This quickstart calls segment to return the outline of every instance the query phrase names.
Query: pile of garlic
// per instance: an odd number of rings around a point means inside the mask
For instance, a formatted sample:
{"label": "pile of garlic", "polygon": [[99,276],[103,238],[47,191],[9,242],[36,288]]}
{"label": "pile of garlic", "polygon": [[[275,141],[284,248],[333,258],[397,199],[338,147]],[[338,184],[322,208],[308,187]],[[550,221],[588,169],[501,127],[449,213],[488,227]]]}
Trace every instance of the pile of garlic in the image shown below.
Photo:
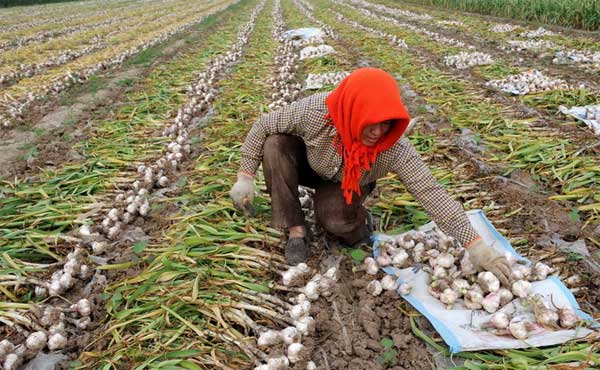
{"label": "pile of garlic", "polygon": [[527,339],[530,335],[530,333],[540,328],[540,327],[553,330],[568,329],[574,329],[581,321],[576,312],[571,308],[561,308],[557,310],[551,308],[544,300],[542,296],[536,294],[526,299],[522,308],[531,307],[532,315],[527,312],[508,312],[500,311],[493,314],[488,321],[481,325],[481,329],[489,329],[496,335],[510,335],[518,339]]}
{"label": "pile of garlic", "polygon": [[304,48],[300,51],[300,60],[315,58],[321,57],[335,52],[334,48],[325,44],[315,46],[308,46]]}
{"label": "pile of garlic", "polygon": [[75,283],[77,278],[84,280],[90,277],[93,271],[84,263],[85,253],[82,248],[76,247],[73,252],[68,253],[67,257],[62,269],[55,271],[52,275],[50,281],[42,284],[35,287],[35,292],[36,296],[41,297],[51,296],[52,297],[57,296],[72,288]]}
{"label": "pile of garlic", "polygon": [[577,50],[570,50],[568,51],[558,51],[555,55],[555,57],[552,62],[555,64],[582,63],[600,63],[600,52],[585,51]]}
{"label": "pile of garlic", "polygon": [[317,89],[321,88],[325,85],[336,85],[340,83],[343,79],[349,75],[349,72],[343,71],[341,72],[331,72],[314,74],[310,73],[305,81],[305,85],[304,89],[308,90],[313,89]]}
{"label": "pile of garlic", "polygon": [[519,27],[517,25],[509,24],[497,24],[492,27],[491,31],[495,33],[504,33],[511,32]]}
{"label": "pile of garlic", "polygon": [[539,28],[533,31],[529,31],[519,34],[519,36],[530,38],[534,38],[546,36],[553,36],[557,34],[553,32],[545,29],[543,27],[539,27]]}
{"label": "pile of garlic", "polygon": [[531,70],[516,75],[510,76],[505,79],[488,81],[485,85],[502,91],[517,95],[523,95],[537,92],[561,89],[570,89],[574,88],[561,79],[552,79],[546,76],[540,70]]}
{"label": "pile of garlic", "polygon": [[508,40],[508,44],[512,46],[508,49],[517,51],[526,50],[535,50],[556,49],[557,45],[550,41],[544,40],[529,40],[525,41],[517,40]]}
{"label": "pile of garlic", "polygon": [[[572,328],[580,322],[572,308],[565,308],[555,312],[549,308],[539,295],[532,295],[531,282],[545,280],[554,270],[540,261],[530,266],[516,260],[512,254],[507,253],[506,257],[511,265],[511,286],[502,286],[498,278],[489,271],[476,272],[469,260],[468,251],[452,239],[435,228],[429,232],[413,231],[379,242],[380,254],[377,259],[367,258],[364,264],[366,272],[375,276],[381,267],[393,266],[400,269],[423,263],[422,270],[430,275],[428,292],[445,305],[447,309],[464,308],[475,310],[483,310],[490,314],[498,313],[484,327],[507,330],[498,334],[510,333],[517,338],[523,338],[523,334],[517,336],[512,332],[518,330],[522,333],[525,329],[530,330],[524,323],[524,319],[520,315],[512,321],[508,314],[499,312],[515,299],[525,304],[536,319],[528,324],[530,326],[536,323],[550,329]],[[366,287],[369,294],[378,295],[385,289],[399,291],[402,295],[410,293],[410,285],[399,285],[396,278],[387,274],[381,281],[374,280]]]}
{"label": "pile of garlic", "polygon": [[478,52],[460,52],[459,54],[448,56],[444,58],[444,64],[448,66],[457,68],[458,69],[465,69],[473,66],[480,65],[486,65],[494,63],[494,61],[489,54]]}
{"label": "pile of garlic", "polygon": [[290,300],[293,304],[287,312],[292,320],[293,325],[280,330],[264,329],[257,339],[258,346],[262,348],[277,346],[285,346],[285,355],[267,358],[266,363],[255,367],[254,370],[275,370],[288,369],[291,363],[298,368],[305,366],[307,370],[317,369],[315,363],[309,360],[310,354],[308,350],[302,343],[302,337],[312,334],[315,329],[314,318],[310,316],[311,302],[322,296],[326,297],[331,295],[338,278],[336,267],[331,267],[323,274],[317,273],[306,282],[311,270],[305,263],[301,263],[281,273],[283,285],[290,287],[303,286],[300,294]]}
{"label": "pile of garlic", "polygon": [[7,339],[0,341],[0,361],[3,370],[15,370],[20,368],[21,364],[37,355],[38,353],[46,348],[50,351],[55,351],[63,349],[67,346],[68,342],[65,323],[71,323],[81,329],[85,329],[89,327],[91,323],[90,317],[92,310],[92,306],[88,299],[80,299],[79,301],[68,308],[52,307],[49,306],[44,309],[40,322],[43,327],[38,327],[37,331],[29,333],[23,343],[15,345]]}
{"label": "pile of garlic", "polygon": [[335,15],[337,20],[344,23],[349,24],[354,27],[362,31],[370,33],[386,39],[395,47],[400,48],[407,48],[407,44],[403,39],[391,34],[365,26],[353,20],[348,19],[341,14],[333,10],[334,15]]}
{"label": "pile of garlic", "polygon": [[442,21],[437,21],[436,24],[443,26],[465,26],[465,24],[463,22],[454,20],[440,20]]}

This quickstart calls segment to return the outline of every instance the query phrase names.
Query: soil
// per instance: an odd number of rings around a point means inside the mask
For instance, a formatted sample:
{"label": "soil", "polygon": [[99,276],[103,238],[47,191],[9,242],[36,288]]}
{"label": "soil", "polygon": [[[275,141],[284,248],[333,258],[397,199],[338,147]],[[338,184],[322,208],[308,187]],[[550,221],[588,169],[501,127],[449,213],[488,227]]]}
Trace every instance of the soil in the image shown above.
{"label": "soil", "polygon": [[[409,318],[399,309],[404,304],[397,292],[386,292],[376,297],[369,294],[364,289],[372,278],[365,274],[352,272],[352,262],[345,258],[340,267],[341,275],[333,294],[314,303],[311,309],[311,314],[315,318],[316,332],[306,343],[313,346],[313,359],[320,369],[340,370],[344,369],[359,370],[370,369],[374,370],[385,369],[435,369],[434,365],[428,355],[426,345],[411,333]],[[392,340],[394,344],[387,347],[381,345],[384,339]]]}

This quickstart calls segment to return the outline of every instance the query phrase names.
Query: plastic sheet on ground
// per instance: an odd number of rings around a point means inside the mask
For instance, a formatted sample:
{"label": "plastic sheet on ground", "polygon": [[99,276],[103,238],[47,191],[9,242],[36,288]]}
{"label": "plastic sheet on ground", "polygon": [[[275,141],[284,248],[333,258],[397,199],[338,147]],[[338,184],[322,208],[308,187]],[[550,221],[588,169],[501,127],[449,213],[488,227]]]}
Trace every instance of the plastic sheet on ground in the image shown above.
{"label": "plastic sheet on ground", "polygon": [[334,48],[325,44],[315,46],[308,46],[304,48],[300,51],[300,60],[321,57],[335,52]]}
{"label": "plastic sheet on ground", "polygon": [[294,40],[305,40],[309,39],[314,42],[323,43],[323,38],[325,34],[320,28],[301,28],[299,29],[295,29],[286,31],[282,34],[284,38],[288,38]]}
{"label": "plastic sheet on ground", "polygon": [[572,116],[582,121],[593,131],[595,135],[600,136],[600,122],[596,119],[588,119],[586,113],[587,110],[593,110],[600,113],[600,105],[587,105],[589,106],[574,107],[568,108],[564,106],[559,106],[559,111],[564,114]]}
{"label": "plastic sheet on ground", "polygon": [[[461,304],[462,300],[457,301],[453,309],[448,310],[446,306],[427,292],[429,277],[422,269],[415,273],[412,267],[401,269],[393,267],[384,267],[384,271],[389,274],[398,276],[399,282],[412,285],[411,294],[401,296],[428,319],[447,344],[452,353],[490,349],[510,349],[554,345],[585,336],[593,331],[582,327],[571,330],[549,330],[538,326],[526,340],[520,340],[512,337],[495,335],[485,329],[481,329],[481,325],[489,320],[492,315],[482,310],[468,310]],[[545,300],[551,300],[559,308],[572,307],[583,320],[593,321],[592,317],[581,311],[573,295],[561,281],[553,275],[544,280],[532,283],[532,294],[541,294]],[[508,252],[520,260],[526,260],[517,254],[510,244],[492,225],[481,210],[467,212],[470,221],[478,233],[490,245],[498,249],[501,253]],[[500,311],[525,317],[531,314],[519,304],[520,300],[516,299],[504,306]],[[378,241],[392,238],[385,235],[376,235],[374,245],[374,254],[376,258],[380,253],[378,246]],[[419,228],[425,231],[433,228],[435,224],[431,223]]]}

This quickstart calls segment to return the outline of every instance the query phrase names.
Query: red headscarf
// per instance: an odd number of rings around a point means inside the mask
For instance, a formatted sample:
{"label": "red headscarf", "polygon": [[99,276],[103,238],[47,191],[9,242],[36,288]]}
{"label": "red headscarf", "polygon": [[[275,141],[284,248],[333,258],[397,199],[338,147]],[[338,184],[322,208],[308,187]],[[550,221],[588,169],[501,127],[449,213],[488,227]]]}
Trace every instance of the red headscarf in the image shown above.
{"label": "red headscarf", "polygon": [[[347,205],[352,202],[352,193],[356,192],[360,197],[360,183],[361,169],[370,170],[371,164],[375,162],[377,154],[393,146],[402,135],[408,126],[410,118],[402,102],[399,89],[393,77],[381,69],[369,68],[362,68],[353,72],[343,80],[339,86],[327,97],[326,102],[329,112],[325,117],[331,119],[338,132],[334,141],[340,155],[343,155],[344,165],[344,172],[342,182],[342,188]],[[390,130],[373,146],[369,147],[363,144],[361,140],[363,128],[369,125],[376,124],[388,120],[394,120]]]}

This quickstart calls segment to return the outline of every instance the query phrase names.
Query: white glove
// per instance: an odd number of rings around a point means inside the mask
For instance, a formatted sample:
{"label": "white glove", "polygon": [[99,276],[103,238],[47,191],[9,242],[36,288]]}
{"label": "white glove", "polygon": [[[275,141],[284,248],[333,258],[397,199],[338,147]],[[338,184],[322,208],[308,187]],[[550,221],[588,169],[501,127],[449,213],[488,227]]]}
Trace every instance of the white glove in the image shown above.
{"label": "white glove", "polygon": [[511,275],[511,269],[508,260],[492,247],[488,245],[481,239],[474,243],[474,244],[467,248],[467,252],[469,256],[469,260],[474,266],[476,270],[484,270],[492,272],[500,281],[505,286],[510,287]]}
{"label": "white glove", "polygon": [[230,195],[233,201],[234,206],[239,210],[240,210],[247,216],[255,216],[255,211],[253,206],[254,192],[254,178],[246,173],[239,172],[237,176],[238,179],[230,191]]}

